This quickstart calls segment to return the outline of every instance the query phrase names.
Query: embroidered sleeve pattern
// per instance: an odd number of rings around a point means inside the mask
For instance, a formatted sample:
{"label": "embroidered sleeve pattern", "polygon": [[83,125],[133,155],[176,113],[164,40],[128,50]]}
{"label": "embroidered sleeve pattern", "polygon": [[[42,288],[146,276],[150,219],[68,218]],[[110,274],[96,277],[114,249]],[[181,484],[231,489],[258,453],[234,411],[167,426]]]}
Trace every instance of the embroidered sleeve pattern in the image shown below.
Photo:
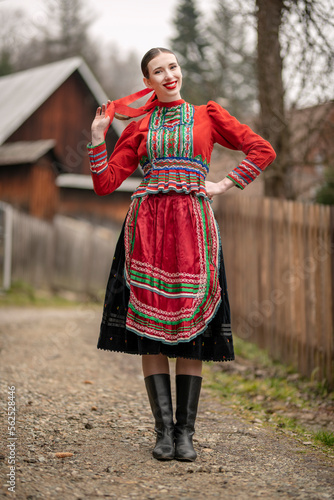
{"label": "embroidered sleeve pattern", "polygon": [[94,147],[89,143],[87,147],[90,161],[90,169],[92,173],[98,175],[108,168],[107,155],[106,144],[104,142]]}
{"label": "embroidered sleeve pattern", "polygon": [[126,179],[135,171],[138,165],[137,147],[138,147],[135,131],[136,126],[136,122],[131,122],[126,128],[117,142],[113,152],[108,159],[105,141],[93,148],[90,143],[87,147],[90,163],[90,167],[93,183],[95,193],[100,196],[104,196],[110,194],[116,190],[122,183]]}
{"label": "embroidered sleeve pattern", "polygon": [[239,189],[243,189],[249,184],[256,179],[256,178],[262,171],[257,165],[246,159],[244,159],[239,165],[239,166],[233,169],[226,177],[233,181]]}

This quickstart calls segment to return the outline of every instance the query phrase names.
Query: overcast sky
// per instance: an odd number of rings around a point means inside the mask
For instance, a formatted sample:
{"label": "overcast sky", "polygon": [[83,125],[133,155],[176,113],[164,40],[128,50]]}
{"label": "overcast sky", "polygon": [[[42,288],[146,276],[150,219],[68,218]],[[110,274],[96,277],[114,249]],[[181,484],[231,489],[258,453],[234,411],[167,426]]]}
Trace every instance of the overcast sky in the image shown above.
{"label": "overcast sky", "polygon": [[[86,0],[95,23],[91,26],[91,32],[94,38],[101,36],[105,42],[110,41],[117,43],[125,52],[136,51],[140,57],[153,46],[168,46],[168,39],[173,35],[172,22],[176,8],[181,0]],[[0,8],[5,7],[12,9],[20,8],[28,13],[29,17],[39,24],[47,24],[44,7],[46,0],[0,0]],[[216,4],[216,0],[196,0],[199,11],[209,15]]]}

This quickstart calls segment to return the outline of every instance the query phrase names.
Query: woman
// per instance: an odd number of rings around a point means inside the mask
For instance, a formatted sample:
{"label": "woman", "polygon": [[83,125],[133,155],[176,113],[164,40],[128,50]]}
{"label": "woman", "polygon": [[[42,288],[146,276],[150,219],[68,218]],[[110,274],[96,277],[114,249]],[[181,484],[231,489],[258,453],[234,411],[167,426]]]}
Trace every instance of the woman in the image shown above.
{"label": "woman", "polygon": [[[157,439],[153,454],[156,459],[193,461],[197,457],[192,442],[202,379],[201,374],[203,360],[226,361],[234,359],[229,306],[219,232],[210,204],[212,197],[224,193],[234,186],[243,189],[273,161],[275,154],[269,143],[240,123],[217,104],[212,101],[203,106],[194,106],[181,99],[182,73],[175,55],[167,49],[155,48],[146,53],[141,63],[146,91],[98,108],[92,126],[92,142],[88,147],[95,193],[105,195],[114,191],[140,164],[144,172],[144,179],[132,195],[132,201],[118,242],[108,283],[98,348],[142,355],[143,375],[154,419]],[[209,166],[212,149],[215,142],[233,150],[241,150],[248,156],[228,175],[218,183],[205,181]],[[108,162],[104,138],[115,112],[131,116],[145,115],[138,121],[133,121],[125,128]],[[176,420],[174,425],[173,416],[168,357],[176,357]],[[134,98],[151,91],[153,95],[146,105],[138,110],[125,106]]]}

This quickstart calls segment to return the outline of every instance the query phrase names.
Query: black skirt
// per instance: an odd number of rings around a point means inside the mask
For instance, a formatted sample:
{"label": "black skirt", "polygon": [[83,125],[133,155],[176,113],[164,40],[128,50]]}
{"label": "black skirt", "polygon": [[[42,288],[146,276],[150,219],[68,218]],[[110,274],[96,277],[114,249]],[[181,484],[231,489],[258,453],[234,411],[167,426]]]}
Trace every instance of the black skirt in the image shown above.
{"label": "black skirt", "polygon": [[101,349],[132,354],[162,354],[172,358],[178,357],[206,361],[229,361],[234,359],[233,340],[232,335],[229,304],[222,250],[220,246],[220,260],[219,281],[221,289],[221,297],[222,301],[215,315],[204,332],[188,342],[181,342],[177,344],[170,344],[140,336],[133,332],[126,329],[126,318],[130,293],[124,277],[125,256],[124,237],[124,224],[117,243],[106,290],[103,315],[97,347]]}

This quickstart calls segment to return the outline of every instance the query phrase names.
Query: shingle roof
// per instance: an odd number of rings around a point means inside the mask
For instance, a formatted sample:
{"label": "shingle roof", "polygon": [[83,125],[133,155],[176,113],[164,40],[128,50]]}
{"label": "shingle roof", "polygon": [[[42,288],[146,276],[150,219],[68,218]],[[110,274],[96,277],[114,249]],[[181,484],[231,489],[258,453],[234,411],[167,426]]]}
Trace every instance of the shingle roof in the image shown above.
{"label": "shingle roof", "polygon": [[19,141],[5,144],[0,147],[0,165],[8,165],[29,164],[35,162],[55,147],[56,141],[51,139],[49,140],[25,141]]}
{"label": "shingle roof", "polygon": [[[98,103],[106,102],[108,98],[104,91],[82,58],[78,57],[74,57],[61,61],[52,63],[5,76],[0,78],[0,144],[2,144],[24,123],[73,72],[78,71],[81,76],[94,96]],[[123,130],[122,124],[115,120],[111,125],[119,136]]]}

